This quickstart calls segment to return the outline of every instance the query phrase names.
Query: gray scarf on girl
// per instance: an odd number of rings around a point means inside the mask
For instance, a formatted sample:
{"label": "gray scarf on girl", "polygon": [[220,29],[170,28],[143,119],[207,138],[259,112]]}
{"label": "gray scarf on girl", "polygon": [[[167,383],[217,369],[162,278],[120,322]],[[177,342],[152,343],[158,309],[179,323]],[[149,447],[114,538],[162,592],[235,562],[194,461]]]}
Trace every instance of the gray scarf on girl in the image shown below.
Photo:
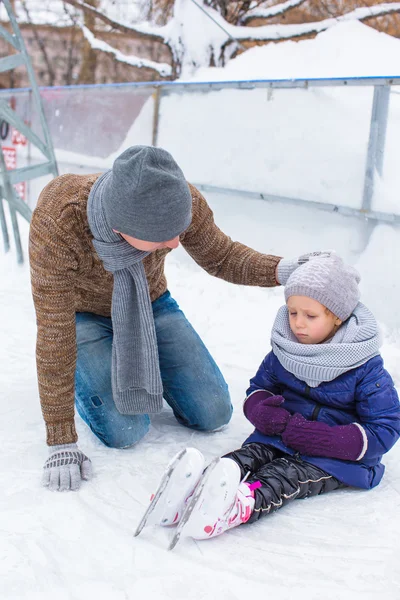
{"label": "gray scarf on girl", "polygon": [[114,283],[112,301],[113,344],[112,349],[112,388],[114,401],[119,412],[125,414],[157,413],[162,409],[163,388],[160,371],[155,327],[148,285],[142,260],[150,253],[138,250],[133,247],[110,228],[105,219],[102,200],[106,181],[112,175],[110,170],[98,178],[93,186],[89,195],[87,209],[89,225],[94,238],[93,244],[106,269],[114,274]]}
{"label": "gray scarf on girl", "polygon": [[322,382],[332,381],[343,373],[360,366],[379,354],[380,338],[377,322],[368,308],[359,302],[352,314],[341,326],[333,337],[325,343],[317,344],[300,344],[290,329],[288,309],[286,305],[280,308],[274,323],[271,336],[271,343],[273,351],[284,368],[311,387],[316,387]]}

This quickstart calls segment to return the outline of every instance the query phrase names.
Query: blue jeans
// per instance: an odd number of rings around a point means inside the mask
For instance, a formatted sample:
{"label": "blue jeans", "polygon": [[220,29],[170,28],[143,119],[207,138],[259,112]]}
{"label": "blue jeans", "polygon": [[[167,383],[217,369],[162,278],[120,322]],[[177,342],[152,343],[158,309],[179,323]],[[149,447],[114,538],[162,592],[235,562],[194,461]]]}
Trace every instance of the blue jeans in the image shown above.
{"label": "blue jeans", "polygon": [[[174,299],[166,292],[152,304],[158,347],[161,374],[166,402],[170,405],[178,422],[190,428],[203,431],[210,431],[225,425],[231,419],[232,409],[228,387],[218,367],[200,338],[188,321]],[[125,415],[118,412],[112,397],[111,380],[111,361],[113,332],[111,319],[90,313],[76,313],[77,361],[75,379],[75,400],[78,413],[98,438],[109,447],[122,448],[131,446],[137,442],[147,433],[150,423],[149,415]]]}

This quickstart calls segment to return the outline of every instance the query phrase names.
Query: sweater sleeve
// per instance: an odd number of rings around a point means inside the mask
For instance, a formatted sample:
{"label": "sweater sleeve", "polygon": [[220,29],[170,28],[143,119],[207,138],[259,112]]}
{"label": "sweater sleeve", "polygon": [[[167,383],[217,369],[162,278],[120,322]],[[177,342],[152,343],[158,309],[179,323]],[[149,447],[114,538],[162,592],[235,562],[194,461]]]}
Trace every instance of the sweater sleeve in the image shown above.
{"label": "sweater sleeve", "polygon": [[400,437],[400,408],[399,399],[391,377],[384,368],[382,359],[379,355],[366,364],[356,388],[356,409],[358,417],[358,425],[363,435],[364,443],[363,451],[358,459],[373,459],[381,456],[388,451]]}
{"label": "sweater sleeve", "polygon": [[198,264],[210,274],[229,282],[237,284],[265,287],[270,287],[278,285],[275,276],[276,267],[282,257],[262,254],[238,242],[234,242],[215,225],[213,213],[202,195],[194,186],[190,186],[193,200],[193,212],[191,224],[181,237],[182,246]]}
{"label": "sweater sleeve", "polygon": [[29,250],[32,291],[37,323],[37,335],[36,354],[39,391],[42,411],[46,426],[48,444],[53,445],[75,442],[77,438],[74,422],[74,381],[76,361],[76,344],[75,311],[73,296],[74,278],[78,268],[78,261],[66,234],[49,216],[37,209],[33,213],[30,227]]}

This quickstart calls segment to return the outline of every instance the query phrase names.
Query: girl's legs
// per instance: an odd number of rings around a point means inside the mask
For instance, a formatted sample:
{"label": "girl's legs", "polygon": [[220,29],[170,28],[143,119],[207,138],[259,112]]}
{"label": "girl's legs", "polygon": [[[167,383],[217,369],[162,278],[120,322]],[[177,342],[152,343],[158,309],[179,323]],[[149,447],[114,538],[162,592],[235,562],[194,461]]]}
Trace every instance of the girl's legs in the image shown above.
{"label": "girl's legs", "polygon": [[255,521],[296,499],[301,499],[326,493],[346,486],[335,478],[316,466],[295,457],[284,455],[263,466],[245,481],[253,490],[255,503],[249,522]]}
{"label": "girl's legs", "polygon": [[[296,457],[288,455],[267,445],[252,443],[230,453],[221,459],[208,479],[200,495],[191,508],[189,520],[186,528],[187,534],[196,539],[205,539],[217,536],[229,529],[248,522],[253,522],[287,504],[292,500],[321,494],[346,486],[321,469]],[[251,470],[251,476],[241,483],[242,478]]]}
{"label": "girl's legs", "polygon": [[229,458],[235,461],[239,465],[241,472],[241,478],[243,479],[248,473],[253,474],[257,472],[263,467],[277,458],[284,456],[284,453],[272,446],[255,442],[244,445],[240,448],[225,455],[224,458]]}

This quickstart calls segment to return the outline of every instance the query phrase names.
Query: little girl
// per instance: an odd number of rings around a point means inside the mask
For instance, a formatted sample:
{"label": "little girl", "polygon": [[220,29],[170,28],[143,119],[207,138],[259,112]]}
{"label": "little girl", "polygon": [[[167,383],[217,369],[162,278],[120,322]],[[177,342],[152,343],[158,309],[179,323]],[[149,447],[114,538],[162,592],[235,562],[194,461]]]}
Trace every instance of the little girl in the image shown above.
{"label": "little girl", "polygon": [[400,436],[400,404],[392,379],[385,369],[379,351],[380,342],[377,323],[369,310],[359,302],[359,274],[336,255],[313,258],[291,274],[285,286],[286,305],[279,309],[272,331],[271,339],[272,351],[267,355],[250,383],[244,405],[244,414],[256,429],[240,448],[215,461],[204,473],[204,457],[195,449],[187,449],[176,457],[169,474],[147,512],[154,512],[153,521],[166,525],[180,522],[185,534],[197,539],[214,537],[235,526],[256,521],[294,500],[321,494],[348,486],[369,489],[378,485],[383,475],[382,455],[392,447]]}

